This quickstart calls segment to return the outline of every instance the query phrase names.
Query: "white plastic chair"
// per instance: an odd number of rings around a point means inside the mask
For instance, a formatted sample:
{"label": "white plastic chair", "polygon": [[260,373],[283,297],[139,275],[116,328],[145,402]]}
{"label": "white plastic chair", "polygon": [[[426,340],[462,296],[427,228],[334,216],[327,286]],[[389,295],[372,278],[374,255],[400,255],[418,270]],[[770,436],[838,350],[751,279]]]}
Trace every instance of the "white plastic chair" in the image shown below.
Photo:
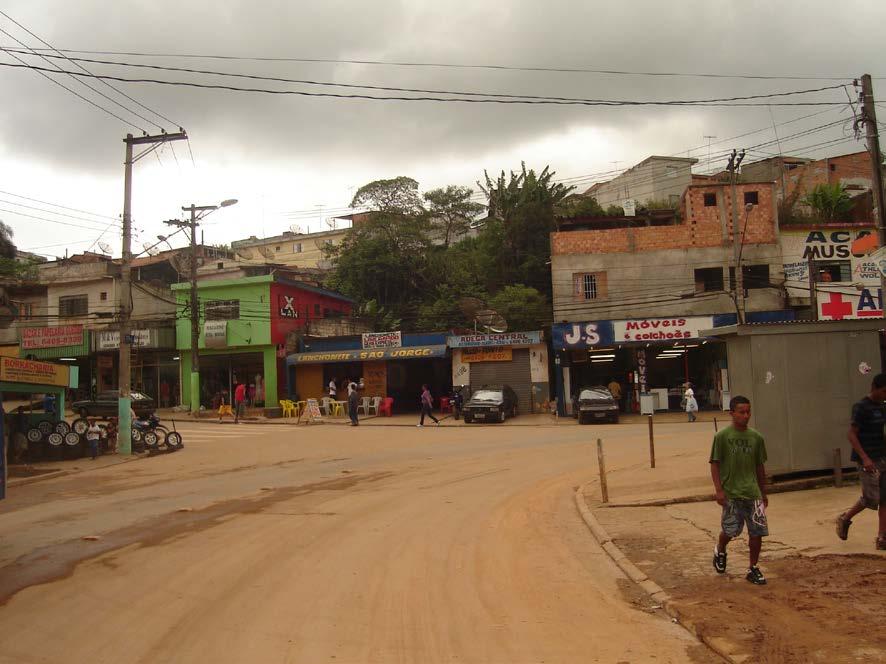
{"label": "white plastic chair", "polygon": [[357,413],[359,414],[362,409],[364,415],[368,415],[369,408],[371,400],[371,397],[362,397],[360,403],[357,407]]}
{"label": "white plastic chair", "polygon": [[371,401],[366,405],[366,414],[379,416],[379,408],[383,397],[377,396],[369,398],[364,398]]}
{"label": "white plastic chair", "polygon": [[326,416],[329,417],[331,414],[333,406],[332,405],[333,401],[329,396],[321,398],[321,407]]}

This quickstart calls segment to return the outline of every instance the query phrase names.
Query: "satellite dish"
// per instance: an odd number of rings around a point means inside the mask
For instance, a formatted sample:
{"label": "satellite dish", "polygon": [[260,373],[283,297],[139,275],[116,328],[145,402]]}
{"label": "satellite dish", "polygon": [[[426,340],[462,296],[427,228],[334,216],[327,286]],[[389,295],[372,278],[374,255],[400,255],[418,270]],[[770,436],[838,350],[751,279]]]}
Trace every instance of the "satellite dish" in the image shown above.
{"label": "satellite dish", "polygon": [[332,229],[335,230],[336,228],[336,223],[337,221],[335,217],[324,218],[324,223]]}
{"label": "satellite dish", "polygon": [[258,248],[259,253],[266,259],[270,260],[274,258],[273,252],[268,248],[262,246]]}
{"label": "satellite dish", "polygon": [[463,297],[459,300],[458,304],[462,312],[466,319],[475,319],[479,310],[483,309],[485,306],[484,302],[478,298],[474,297]]}
{"label": "satellite dish", "polygon": [[245,260],[250,260],[254,258],[252,251],[247,248],[241,248],[236,250],[236,255]]}
{"label": "satellite dish", "polygon": [[143,242],[142,245],[146,252],[151,256],[155,256],[159,252],[156,247],[146,242]]}
{"label": "satellite dish", "polygon": [[111,253],[111,249],[109,245],[107,243],[103,242],[99,242],[98,245],[100,250],[105,254],[109,254]]}
{"label": "satellite dish", "polygon": [[500,333],[507,331],[509,325],[504,317],[496,311],[491,309],[481,309],[476,312],[475,321],[481,326],[486,329],[487,332]]}
{"label": "satellite dish", "polygon": [[297,224],[291,224],[289,228],[291,232],[295,233],[296,234],[303,234],[303,232],[301,226]]}
{"label": "satellite dish", "polygon": [[190,271],[190,255],[183,253],[175,253],[170,256],[170,263],[175,270],[179,275],[188,274]]}

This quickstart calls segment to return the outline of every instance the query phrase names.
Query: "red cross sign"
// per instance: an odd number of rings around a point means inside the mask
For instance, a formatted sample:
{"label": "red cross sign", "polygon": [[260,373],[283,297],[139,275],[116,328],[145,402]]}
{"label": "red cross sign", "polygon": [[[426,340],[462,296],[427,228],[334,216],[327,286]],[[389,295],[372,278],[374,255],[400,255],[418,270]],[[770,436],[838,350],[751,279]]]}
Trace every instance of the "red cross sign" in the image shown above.
{"label": "red cross sign", "polygon": [[852,316],[853,312],[853,307],[852,303],[848,301],[844,302],[840,293],[832,292],[828,294],[829,298],[828,302],[821,305],[821,312],[823,316],[835,320],[842,320],[846,317]]}

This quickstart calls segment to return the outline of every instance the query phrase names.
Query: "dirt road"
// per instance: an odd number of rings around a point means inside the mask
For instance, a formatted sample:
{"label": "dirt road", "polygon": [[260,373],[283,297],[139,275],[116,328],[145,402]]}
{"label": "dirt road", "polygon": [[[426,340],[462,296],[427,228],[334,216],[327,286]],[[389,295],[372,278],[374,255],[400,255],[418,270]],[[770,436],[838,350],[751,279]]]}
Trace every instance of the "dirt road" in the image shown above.
{"label": "dirt road", "polygon": [[[35,483],[12,491],[0,519],[0,662],[485,662],[711,662],[717,659],[655,609],[643,610],[635,590],[590,537],[575,509],[572,490],[592,473],[588,428],[480,427],[466,430],[317,427],[295,433],[274,427],[190,425],[182,453]],[[599,427],[593,432],[623,443],[625,456],[633,445],[630,427]],[[608,462],[618,468],[622,452],[615,451]]]}

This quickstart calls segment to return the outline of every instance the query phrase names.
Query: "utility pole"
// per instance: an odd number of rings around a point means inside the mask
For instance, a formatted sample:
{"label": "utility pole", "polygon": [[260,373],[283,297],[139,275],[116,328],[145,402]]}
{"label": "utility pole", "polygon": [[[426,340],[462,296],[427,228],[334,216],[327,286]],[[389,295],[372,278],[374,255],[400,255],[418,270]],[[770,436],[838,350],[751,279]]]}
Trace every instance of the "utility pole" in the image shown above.
{"label": "utility pole", "polygon": [[228,199],[217,205],[197,206],[193,204],[181,207],[182,211],[191,213],[189,221],[170,220],[163,223],[180,227],[188,227],[190,234],[190,261],[189,270],[190,290],[191,358],[188,388],[190,396],[191,414],[196,417],[199,413],[200,402],[199,369],[200,311],[197,284],[197,253],[196,231],[199,219],[221,207],[228,207],[236,203],[236,199]]}
{"label": "utility pole", "polygon": [[[133,164],[167,141],[182,140],[188,137],[181,127],[179,133],[134,137],[129,133],[124,140],[126,146],[125,152],[123,223],[122,258],[120,283],[119,310],[119,354],[118,441],[118,449],[121,454],[131,454],[131,432],[132,424],[130,415],[131,407],[131,334],[130,319],[132,311],[131,286],[131,233],[132,229],[131,208]],[[149,147],[134,157],[132,148],[136,145],[148,145]]]}
{"label": "utility pole", "polygon": [[744,149],[739,153],[733,150],[728,162],[727,169],[730,173],[732,208],[732,220],[734,263],[734,284],[738,323],[740,325],[745,323],[745,303],[743,277],[741,262],[742,235],[739,228],[739,221],[736,189],[737,173],[741,162],[745,155]]}
{"label": "utility pole", "polygon": [[[873,202],[880,248],[886,247],[886,224],[884,224],[884,195],[882,165],[882,156],[880,151],[878,127],[877,123],[871,76],[865,73],[861,78],[862,90],[862,121],[865,125],[867,142],[872,165]],[[880,307],[883,313],[883,317],[886,318],[886,306],[884,306],[883,299],[886,294],[886,276],[880,271]]]}

